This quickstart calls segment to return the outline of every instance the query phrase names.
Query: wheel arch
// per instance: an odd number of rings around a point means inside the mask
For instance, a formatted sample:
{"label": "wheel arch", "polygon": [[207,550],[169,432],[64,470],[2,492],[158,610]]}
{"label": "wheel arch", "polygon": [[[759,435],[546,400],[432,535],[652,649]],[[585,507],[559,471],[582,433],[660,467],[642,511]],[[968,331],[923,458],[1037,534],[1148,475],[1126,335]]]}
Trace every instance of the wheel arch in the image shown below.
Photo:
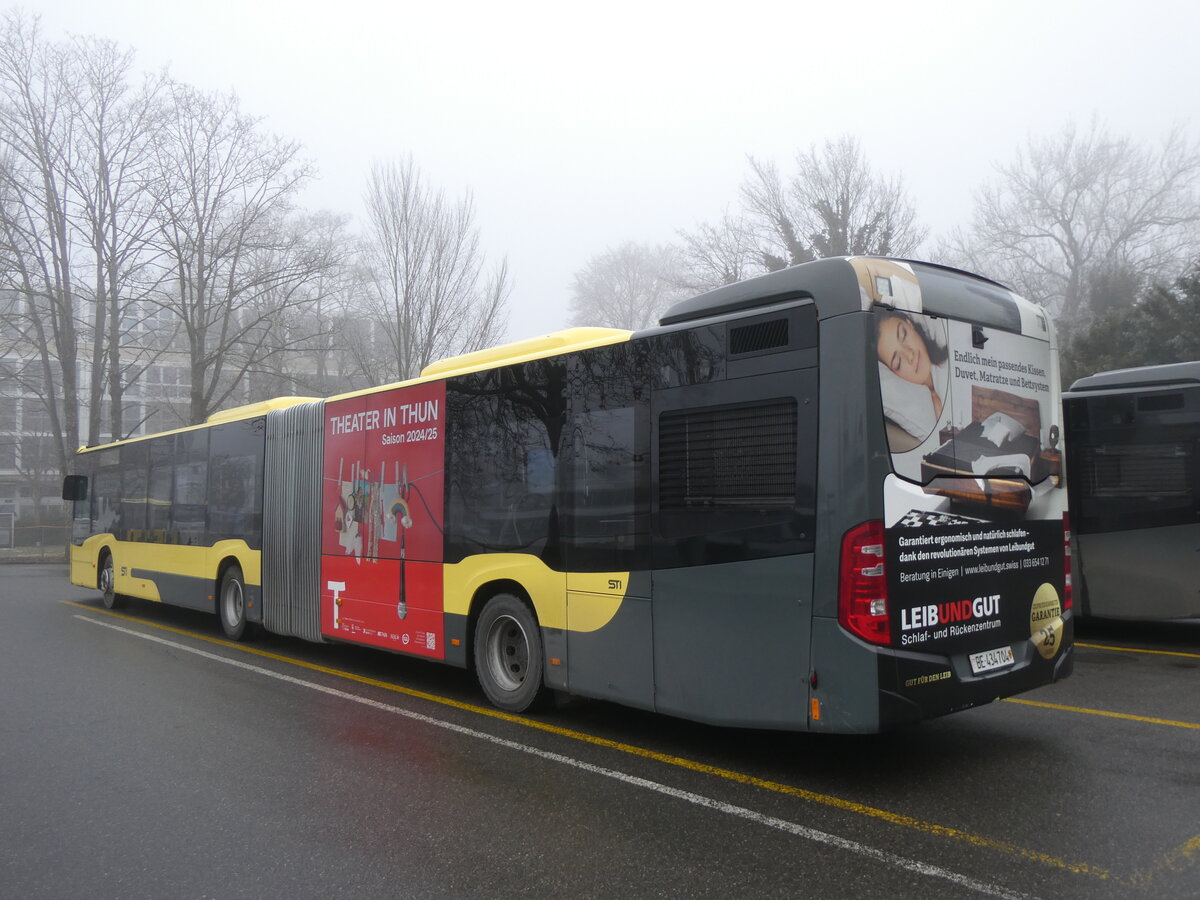
{"label": "wheel arch", "polygon": [[527,606],[534,621],[540,629],[541,625],[536,608],[529,593],[520,582],[507,578],[498,578],[486,582],[477,587],[472,596],[468,609],[466,631],[466,654],[468,670],[475,672],[475,633],[479,615],[489,600],[498,595],[508,593],[518,598]]}
{"label": "wheel arch", "polygon": [[[101,589],[100,579],[105,559],[115,559],[111,545],[106,543],[101,545],[97,553],[96,560],[95,569],[94,588]],[[115,560],[114,562],[114,575],[115,573]]]}
{"label": "wheel arch", "polygon": [[219,615],[220,589],[222,581],[226,572],[235,565],[242,571],[244,580],[246,567],[240,558],[233,554],[226,554],[219,561],[216,568],[212,597],[213,601],[213,612]]}

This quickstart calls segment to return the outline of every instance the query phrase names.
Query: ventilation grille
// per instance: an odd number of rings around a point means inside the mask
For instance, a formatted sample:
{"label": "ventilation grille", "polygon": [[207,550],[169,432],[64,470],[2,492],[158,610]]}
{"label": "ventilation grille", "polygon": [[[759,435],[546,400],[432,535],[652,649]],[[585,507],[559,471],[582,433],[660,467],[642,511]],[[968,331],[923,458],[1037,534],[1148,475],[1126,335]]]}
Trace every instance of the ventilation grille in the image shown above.
{"label": "ventilation grille", "polygon": [[1081,456],[1080,476],[1085,489],[1093,498],[1189,496],[1194,488],[1193,445],[1181,443],[1164,444],[1137,444],[1085,448]]}
{"label": "ventilation grille", "polygon": [[797,405],[793,399],[785,399],[741,406],[666,413],[660,418],[660,509],[665,512],[692,510],[709,507],[776,508],[793,506],[796,492]]}
{"label": "ventilation grille", "polygon": [[729,332],[730,355],[734,355],[758,352],[787,347],[789,342],[789,319],[782,318],[733,328]]}

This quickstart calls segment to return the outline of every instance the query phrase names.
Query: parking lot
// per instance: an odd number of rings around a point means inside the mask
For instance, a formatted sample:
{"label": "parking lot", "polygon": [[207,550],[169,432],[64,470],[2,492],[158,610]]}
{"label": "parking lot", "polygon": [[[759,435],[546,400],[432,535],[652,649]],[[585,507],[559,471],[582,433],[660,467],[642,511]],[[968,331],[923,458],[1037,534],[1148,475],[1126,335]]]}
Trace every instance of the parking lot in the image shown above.
{"label": "parking lot", "polygon": [[830,737],[713,728],[596,702],[570,701],[535,716],[508,716],[487,708],[466,672],[375,652],[267,636],[243,647],[221,641],[215,618],[144,602],[113,615],[54,566],[9,566],[3,603],[10,647],[0,660],[4,744],[2,855],[9,896],[150,896],[169,888],[180,896],[315,895],[337,890],[363,896],[503,896],[550,890],[566,896],[803,896],[1195,897],[1200,894],[1200,709],[1196,692],[1200,622],[1141,624],[1093,622],[1079,628],[1074,676],[1033,693],[877,737]]}

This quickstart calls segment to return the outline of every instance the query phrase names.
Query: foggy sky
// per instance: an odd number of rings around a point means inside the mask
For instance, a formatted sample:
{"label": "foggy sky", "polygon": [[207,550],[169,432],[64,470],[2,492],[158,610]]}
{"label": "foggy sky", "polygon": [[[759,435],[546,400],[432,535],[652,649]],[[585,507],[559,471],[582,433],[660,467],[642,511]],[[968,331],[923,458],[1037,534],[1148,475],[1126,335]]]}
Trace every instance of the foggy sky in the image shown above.
{"label": "foggy sky", "polygon": [[169,0],[46,0],[24,6],[41,17],[45,37],[56,40],[69,33],[98,35],[136,49],[139,69],[169,66],[173,76],[207,90],[236,90],[246,113],[265,117],[267,129],[300,141],[321,175],[303,199],[304,205],[357,215],[370,163],[410,153],[431,182],[454,195],[473,190],[484,244],[493,260],[507,253],[514,282],[509,333],[513,340],[565,326],[572,274],[591,256],[627,240],[667,242],[677,230],[720,217],[747,173],[746,154],[777,161],[786,173],[796,150],[850,132],[878,174],[902,174],[922,222],[937,236],[969,218],[971,192],[1028,137],[1057,134],[1070,119],[1085,127],[1095,114],[1111,131],[1157,140],[1176,122],[1196,131],[1195,41],[1200,32],[1200,4],[1181,2],[873,2],[605,3],[400,2],[280,0]]}

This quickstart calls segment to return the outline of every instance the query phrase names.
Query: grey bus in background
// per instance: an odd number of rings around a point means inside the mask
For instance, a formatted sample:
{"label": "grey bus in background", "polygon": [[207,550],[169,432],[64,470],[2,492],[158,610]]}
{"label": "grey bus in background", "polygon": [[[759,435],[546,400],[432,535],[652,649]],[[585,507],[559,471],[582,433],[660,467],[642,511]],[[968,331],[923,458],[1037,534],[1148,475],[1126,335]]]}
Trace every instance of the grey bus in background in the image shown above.
{"label": "grey bus in background", "polygon": [[1083,615],[1138,620],[1200,617],[1200,361],[1101,372],[1078,380],[1063,394],[1071,517],[1077,544],[1076,570]]}

